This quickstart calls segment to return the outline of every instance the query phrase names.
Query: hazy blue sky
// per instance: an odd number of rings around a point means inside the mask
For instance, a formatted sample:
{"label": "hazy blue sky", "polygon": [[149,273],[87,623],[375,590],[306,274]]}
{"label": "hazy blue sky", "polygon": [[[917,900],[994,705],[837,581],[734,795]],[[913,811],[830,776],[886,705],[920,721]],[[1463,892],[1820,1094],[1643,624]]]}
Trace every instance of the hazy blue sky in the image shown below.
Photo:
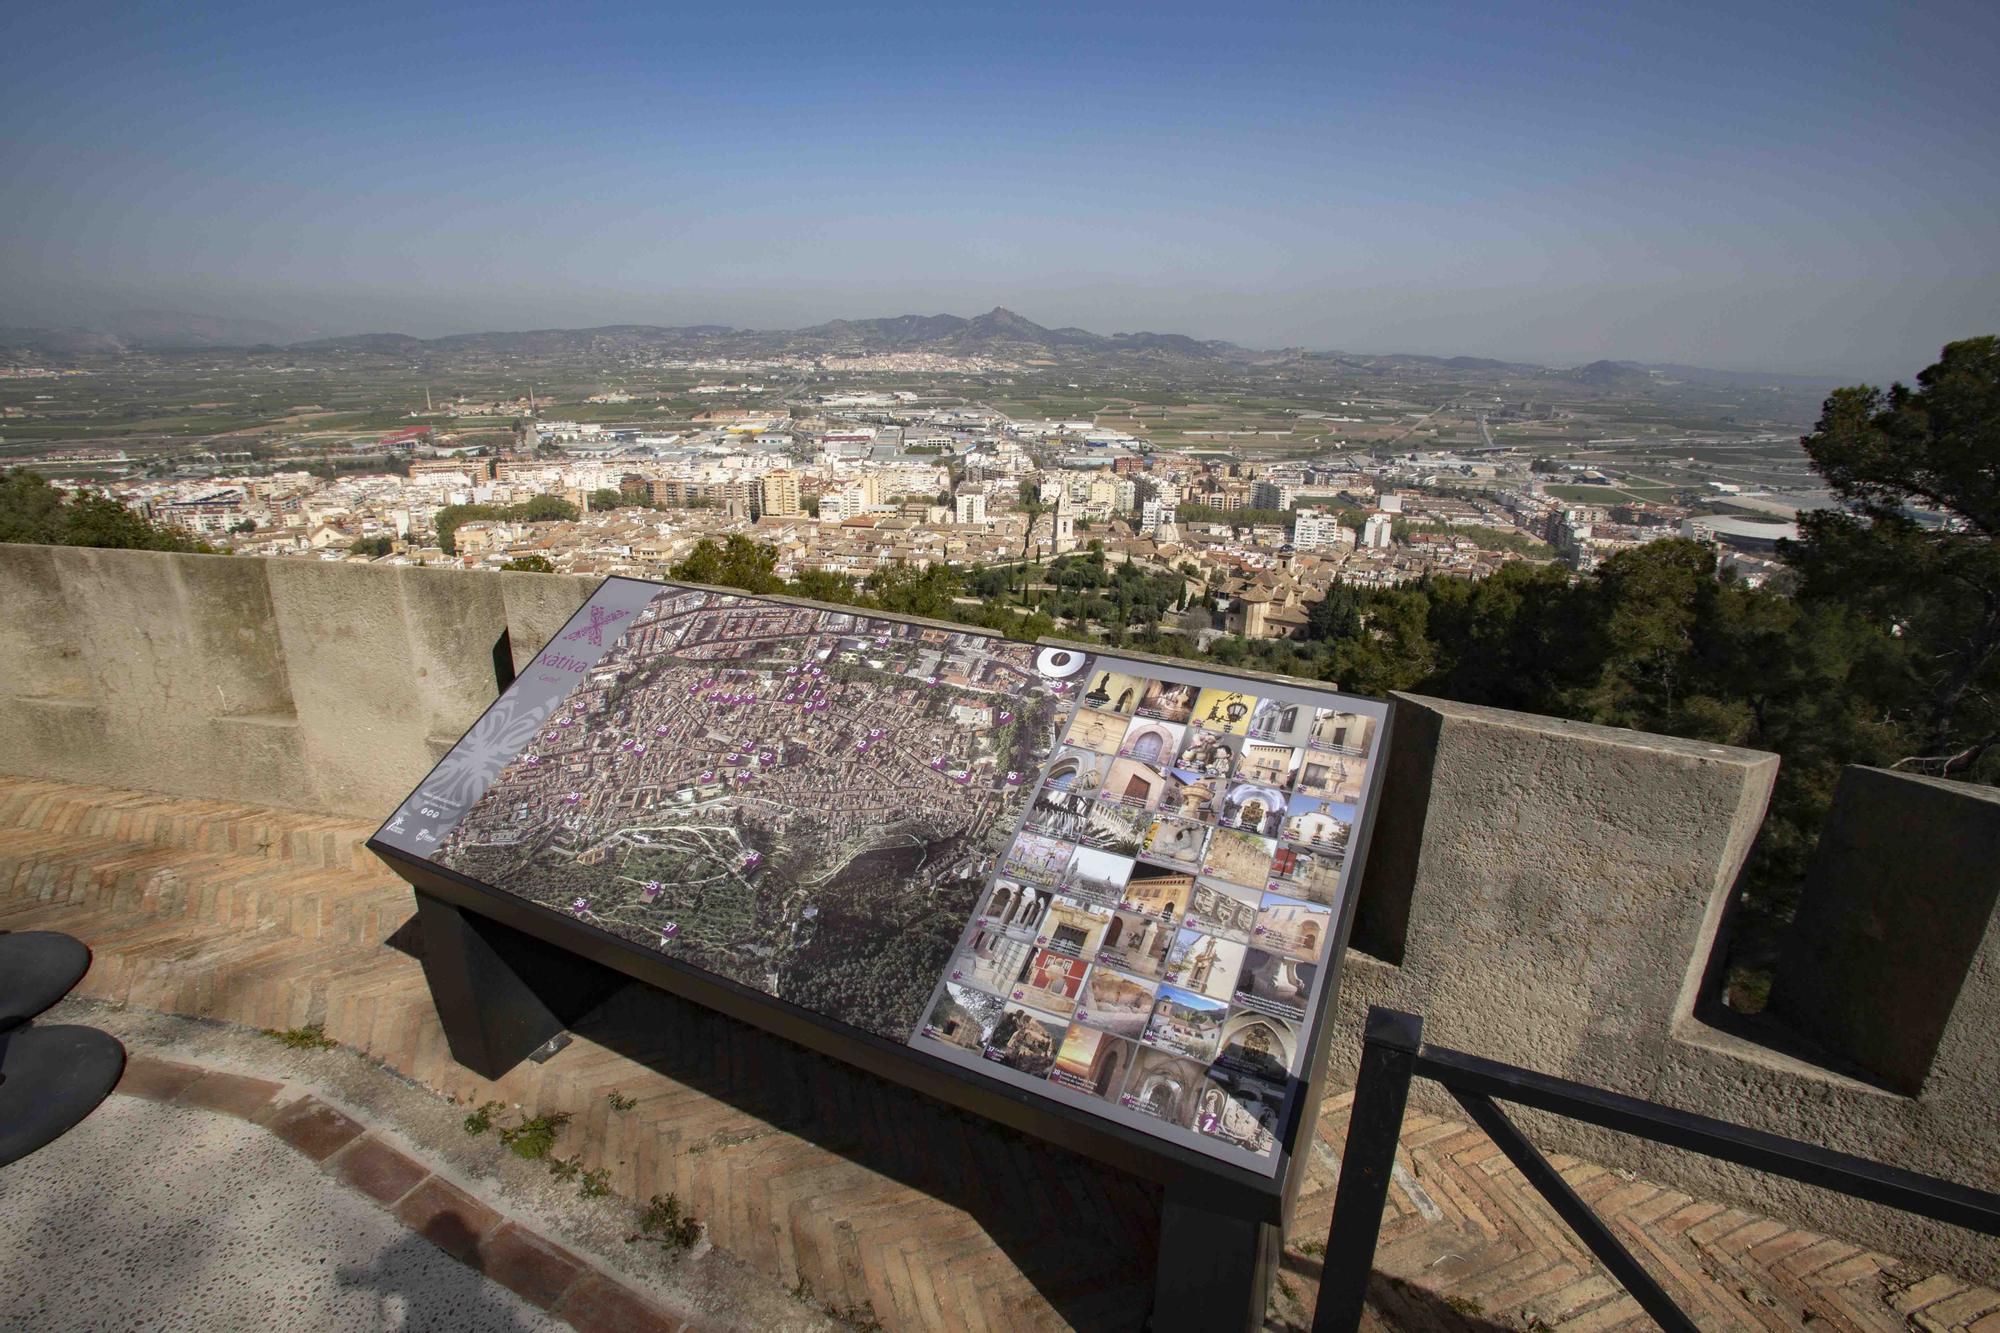
{"label": "hazy blue sky", "polygon": [[2000,4],[1845,3],[1137,5],[272,5],[24,4],[8,11],[8,73],[0,94],[0,324],[90,323],[122,305],[265,318],[302,331],[450,331],[633,321],[785,326],[839,317],[1011,307],[1045,324],[1177,331],[1259,345],[1486,354],[1564,363],[1599,357],[1907,377],[1951,338],[2000,330]]}

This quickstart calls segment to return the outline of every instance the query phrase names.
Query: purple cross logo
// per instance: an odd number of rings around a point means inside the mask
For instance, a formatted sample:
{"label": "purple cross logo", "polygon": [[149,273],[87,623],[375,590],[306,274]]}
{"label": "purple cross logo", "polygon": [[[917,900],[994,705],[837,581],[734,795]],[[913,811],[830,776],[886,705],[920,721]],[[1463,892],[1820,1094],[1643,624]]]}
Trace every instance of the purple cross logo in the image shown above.
{"label": "purple cross logo", "polygon": [[612,612],[595,605],[588,607],[591,623],[564,636],[566,640],[588,639],[594,646],[603,647],[603,632],[606,627],[615,627],[616,622],[625,618],[630,614],[626,611]]}

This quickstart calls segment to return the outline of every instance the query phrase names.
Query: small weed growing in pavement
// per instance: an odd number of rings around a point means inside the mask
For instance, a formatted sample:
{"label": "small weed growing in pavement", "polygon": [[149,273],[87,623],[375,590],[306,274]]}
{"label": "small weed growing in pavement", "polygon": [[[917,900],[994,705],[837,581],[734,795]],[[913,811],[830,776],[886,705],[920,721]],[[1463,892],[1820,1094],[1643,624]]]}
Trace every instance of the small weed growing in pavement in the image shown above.
{"label": "small weed growing in pavement", "polygon": [[551,1175],[560,1181],[567,1182],[577,1177],[580,1170],[579,1162],[573,1158],[565,1159],[551,1155],[549,1159],[549,1170]]}
{"label": "small weed growing in pavement", "polygon": [[883,1327],[870,1302],[865,1301],[857,1305],[838,1307],[829,1302],[822,1307],[826,1315],[837,1323],[860,1333],[881,1333]]}
{"label": "small weed growing in pavement", "polygon": [[1477,1316],[1484,1313],[1484,1306],[1475,1299],[1457,1295],[1447,1295],[1443,1301],[1449,1308],[1462,1315]]}
{"label": "small weed growing in pavement", "polygon": [[610,1185],[610,1174],[607,1168],[600,1168],[583,1173],[580,1189],[580,1196],[586,1198],[596,1198],[608,1196],[611,1192]]}
{"label": "small weed growing in pavement", "polygon": [[1317,1241],[1302,1241],[1294,1247],[1296,1253],[1303,1257],[1312,1258],[1323,1256],[1324,1252],[1324,1243]]}
{"label": "small weed growing in pavement", "polygon": [[1286,1301],[1297,1302],[1297,1288],[1287,1279],[1281,1276],[1275,1284]]}
{"label": "small weed growing in pavement", "polygon": [[500,1130],[500,1142],[518,1156],[528,1160],[540,1160],[546,1158],[552,1149],[557,1136],[571,1117],[567,1112],[552,1112],[524,1118],[519,1124]]}
{"label": "small weed growing in pavement", "polygon": [[626,1112],[635,1108],[638,1103],[636,1098],[628,1097],[616,1090],[612,1090],[608,1095],[608,1103],[614,1111]]}
{"label": "small weed growing in pavement", "polygon": [[639,1234],[627,1237],[627,1244],[644,1240],[654,1243],[671,1252],[685,1250],[692,1247],[700,1238],[700,1224],[691,1214],[685,1213],[679,1197],[671,1192],[665,1195],[653,1195],[641,1217]]}
{"label": "small weed growing in pavement", "polygon": [[494,1114],[503,1109],[503,1103],[496,1101],[490,1101],[483,1104],[463,1119],[463,1127],[468,1134],[476,1136],[483,1134],[492,1128]]}
{"label": "small weed growing in pavement", "polygon": [[790,1295],[796,1300],[809,1304],[813,1302],[814,1292],[810,1282],[802,1273],[790,1290]]}
{"label": "small weed growing in pavement", "polygon": [[295,1050],[327,1050],[335,1048],[340,1044],[325,1035],[323,1024],[315,1023],[283,1030],[265,1029],[264,1034]]}

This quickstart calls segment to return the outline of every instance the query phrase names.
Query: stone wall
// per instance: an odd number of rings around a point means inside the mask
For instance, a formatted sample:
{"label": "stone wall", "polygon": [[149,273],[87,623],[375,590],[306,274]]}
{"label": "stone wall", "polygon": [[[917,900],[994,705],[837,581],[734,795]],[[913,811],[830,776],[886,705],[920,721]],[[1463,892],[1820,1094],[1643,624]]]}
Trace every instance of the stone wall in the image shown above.
{"label": "stone wall", "polygon": [[[1880,869],[1842,870],[1856,854],[1884,858],[1880,841],[1822,851],[1801,917],[1817,931],[1775,993],[1811,996],[1802,970],[1841,960],[1838,1042],[1809,1045],[1775,1026],[1734,1032],[1698,1003],[1736,877],[1762,817],[1779,761],[1769,754],[1399,695],[1384,790],[1333,1035],[1334,1070],[1350,1076],[1368,1004],[1422,1012],[1431,1041],[1982,1186],[2000,1189],[2000,975],[1991,901],[1965,897],[1979,856],[1953,858],[1917,899],[1951,904],[1958,949],[1948,985],[1932,976],[1916,1010],[1935,1034],[1920,1069],[1889,1059],[1866,992],[1925,974],[1926,949],[1904,949],[1887,965],[1845,923],[1871,883],[1874,928],[1894,932],[1898,900]],[[389,813],[494,697],[493,646],[504,631],[521,667],[592,592],[592,578],[0,545],[0,771],[365,817]],[[1523,1116],[1537,1141],[1972,1275],[2000,1270],[2000,1248],[1948,1228],[1537,1116]],[[1935,792],[1898,800],[1900,775],[1881,774],[1856,807],[1895,805],[1919,862],[1927,833],[1909,822],[1945,818]],[[1947,838],[1992,837],[2000,801],[1956,802]],[[1419,1085],[1418,1103],[1437,1106],[1443,1094]]]}

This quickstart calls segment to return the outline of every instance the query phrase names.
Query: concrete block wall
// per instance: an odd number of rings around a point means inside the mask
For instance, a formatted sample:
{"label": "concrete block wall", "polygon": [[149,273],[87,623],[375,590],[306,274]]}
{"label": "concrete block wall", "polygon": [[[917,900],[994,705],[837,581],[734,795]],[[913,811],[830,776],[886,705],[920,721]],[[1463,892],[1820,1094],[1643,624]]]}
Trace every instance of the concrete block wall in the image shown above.
{"label": "concrete block wall", "polygon": [[[1702,1020],[1696,1003],[1735,880],[1760,823],[1779,761],[1767,754],[1406,695],[1398,697],[1384,791],[1337,1015],[1335,1074],[1350,1077],[1368,1004],[1422,1012],[1434,1042],[1982,1186],[2000,1189],[1999,964],[1991,903],[1958,906],[1987,925],[1953,995],[1927,1002],[1943,1034],[1920,1087],[1898,1092]],[[0,771],[376,819],[391,810],[493,698],[492,646],[504,630],[522,667],[595,588],[595,579],[0,544]],[[2000,1271],[2000,1248],[1953,1230],[1527,1113],[1529,1133],[1548,1150],[1571,1151],[1975,1277]],[[1816,914],[1813,894],[1839,876],[1822,868],[1801,918],[1839,922],[1850,914],[1839,892]],[[1865,987],[1891,983],[1855,970],[1844,974],[1849,1013],[1866,1011]],[[1442,1093],[1419,1085],[1418,1102],[1457,1115]]]}

